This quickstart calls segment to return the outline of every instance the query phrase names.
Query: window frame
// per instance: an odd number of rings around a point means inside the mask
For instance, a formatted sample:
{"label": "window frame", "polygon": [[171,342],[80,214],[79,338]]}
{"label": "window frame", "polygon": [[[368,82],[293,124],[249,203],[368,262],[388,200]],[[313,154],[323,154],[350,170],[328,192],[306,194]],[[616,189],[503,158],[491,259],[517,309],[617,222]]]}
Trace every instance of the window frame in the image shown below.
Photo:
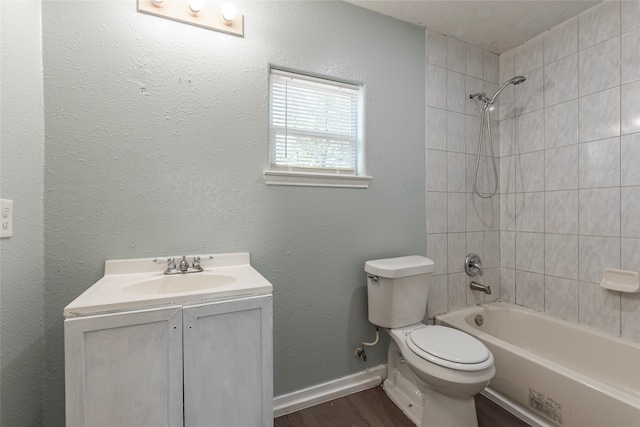
{"label": "window frame", "polygon": [[[269,140],[268,144],[269,154],[269,168],[263,172],[263,176],[267,185],[281,185],[327,187],[367,188],[371,179],[365,172],[365,144],[364,131],[365,107],[365,89],[363,84],[300,72],[280,67],[269,66],[269,100],[268,104],[269,112]],[[354,169],[312,167],[297,165],[271,165],[272,135],[272,75],[295,78],[309,82],[314,82],[337,87],[345,87],[358,90],[358,96],[357,137]]]}

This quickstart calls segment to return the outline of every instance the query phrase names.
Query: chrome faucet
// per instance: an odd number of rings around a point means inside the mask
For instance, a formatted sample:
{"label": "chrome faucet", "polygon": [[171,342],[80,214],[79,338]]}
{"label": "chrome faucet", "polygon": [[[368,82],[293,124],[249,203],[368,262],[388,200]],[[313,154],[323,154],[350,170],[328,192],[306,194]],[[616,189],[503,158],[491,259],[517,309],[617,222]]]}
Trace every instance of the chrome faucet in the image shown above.
{"label": "chrome faucet", "polygon": [[483,292],[489,295],[491,294],[491,290],[490,286],[486,285],[480,284],[474,281],[473,280],[470,284],[470,289],[475,290]]}
{"label": "chrome faucet", "polygon": [[[155,258],[153,261],[157,263],[166,263],[167,267],[164,273],[166,275],[183,274],[200,272],[204,271],[200,263],[202,258],[202,256],[195,255],[197,256],[193,256],[193,261],[190,267],[188,260],[187,262],[186,256],[182,256],[182,259],[176,267],[176,259],[172,257],[166,258]],[[204,256],[204,258],[213,259],[209,254],[208,256]]]}
{"label": "chrome faucet", "polygon": [[481,277],[483,274],[482,263],[481,259],[479,255],[475,253],[469,253],[466,258],[465,263],[465,271],[469,276],[473,277],[479,274]]}

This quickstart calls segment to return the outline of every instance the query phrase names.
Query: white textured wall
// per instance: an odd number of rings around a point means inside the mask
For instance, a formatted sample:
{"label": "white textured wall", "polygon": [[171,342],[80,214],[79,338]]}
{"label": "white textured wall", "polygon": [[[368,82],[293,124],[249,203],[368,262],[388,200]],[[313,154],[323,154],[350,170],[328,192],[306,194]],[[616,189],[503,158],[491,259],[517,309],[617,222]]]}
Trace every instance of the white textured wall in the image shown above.
{"label": "white textured wall", "polygon": [[[424,32],[417,28],[341,2],[262,2],[238,4],[239,11],[245,14],[245,38],[238,38],[137,13],[133,1],[43,2],[46,141],[45,194],[46,277],[45,296],[46,340],[45,425],[60,425],[64,416],[62,308],[102,276],[105,259],[188,253],[250,251],[253,265],[274,284],[274,361],[275,396],[357,372],[385,361],[387,340],[372,350],[366,365],[353,357],[354,349],[374,332],[367,320],[363,263],[368,259],[426,252],[424,145]],[[265,186],[261,173],[268,163],[268,64],[364,82],[366,89],[367,171],[374,177],[368,190]]]}
{"label": "white textured wall", "polygon": [[44,135],[42,74],[41,11],[40,3],[35,1],[1,1],[0,6],[0,41],[1,45],[0,100],[1,128],[0,136],[1,180],[1,197],[14,200],[14,237],[0,240],[0,284],[0,358],[1,362],[0,385],[1,407],[0,426],[34,426],[42,424],[42,390],[44,338],[43,311],[44,262],[43,255],[43,167]]}

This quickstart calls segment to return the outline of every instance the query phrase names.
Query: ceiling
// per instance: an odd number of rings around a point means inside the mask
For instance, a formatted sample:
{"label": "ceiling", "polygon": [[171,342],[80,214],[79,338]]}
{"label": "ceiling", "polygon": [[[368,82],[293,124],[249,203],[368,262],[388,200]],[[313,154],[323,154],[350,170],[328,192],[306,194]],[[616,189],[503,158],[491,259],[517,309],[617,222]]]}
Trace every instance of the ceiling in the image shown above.
{"label": "ceiling", "polygon": [[498,54],[510,49],[550,29],[568,19],[577,15],[602,1],[575,0],[571,1],[559,0],[505,0],[499,1],[425,0],[345,0],[350,3],[405,21],[477,46]]}

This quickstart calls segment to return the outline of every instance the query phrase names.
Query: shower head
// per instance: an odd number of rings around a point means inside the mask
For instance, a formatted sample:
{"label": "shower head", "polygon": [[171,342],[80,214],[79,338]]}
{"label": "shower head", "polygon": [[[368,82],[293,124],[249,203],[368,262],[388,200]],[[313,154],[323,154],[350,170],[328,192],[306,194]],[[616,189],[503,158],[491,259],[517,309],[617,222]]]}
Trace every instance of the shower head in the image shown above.
{"label": "shower head", "polygon": [[523,83],[526,79],[526,77],[522,76],[516,76],[503,83],[490,100],[489,104],[493,104],[495,100],[499,94],[506,86],[510,84],[517,85]]}

